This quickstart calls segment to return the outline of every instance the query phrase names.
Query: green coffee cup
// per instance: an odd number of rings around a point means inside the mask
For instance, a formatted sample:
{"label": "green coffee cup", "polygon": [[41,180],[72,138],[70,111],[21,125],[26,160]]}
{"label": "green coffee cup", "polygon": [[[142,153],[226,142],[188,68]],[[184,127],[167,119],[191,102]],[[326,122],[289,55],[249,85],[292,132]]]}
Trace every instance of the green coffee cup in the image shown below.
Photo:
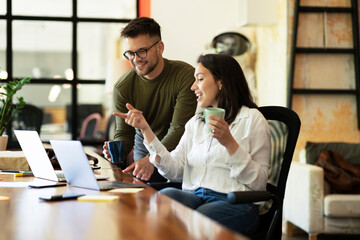
{"label": "green coffee cup", "polygon": [[[207,126],[210,119],[209,118],[210,115],[215,115],[220,117],[223,118],[225,117],[225,110],[221,108],[220,108],[209,107],[204,109],[204,112],[203,116],[205,120],[205,124],[206,122]],[[208,131],[210,132],[212,130],[208,127]]]}

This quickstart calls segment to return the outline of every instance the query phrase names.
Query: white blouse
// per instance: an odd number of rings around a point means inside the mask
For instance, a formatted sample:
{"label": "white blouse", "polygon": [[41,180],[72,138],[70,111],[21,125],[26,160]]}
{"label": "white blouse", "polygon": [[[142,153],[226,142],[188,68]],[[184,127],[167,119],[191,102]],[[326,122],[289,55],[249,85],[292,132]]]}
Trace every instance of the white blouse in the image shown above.
{"label": "white blouse", "polygon": [[[189,120],[185,127],[185,131],[177,147],[170,154],[156,137],[149,145],[144,141],[146,147],[150,153],[150,162],[154,164],[158,169],[159,173],[171,181],[183,181],[182,188],[190,191],[202,187],[223,193],[228,193],[232,191],[265,190],[268,177],[268,173],[270,164],[270,133],[267,121],[260,112],[256,109],[243,106],[235,119],[229,126],[231,133],[239,145],[237,151],[231,156],[228,155],[226,148],[222,145],[214,138],[208,152],[208,145],[212,137],[208,131],[205,122],[196,115]],[[155,158],[158,154],[160,158],[160,163],[156,162]]]}

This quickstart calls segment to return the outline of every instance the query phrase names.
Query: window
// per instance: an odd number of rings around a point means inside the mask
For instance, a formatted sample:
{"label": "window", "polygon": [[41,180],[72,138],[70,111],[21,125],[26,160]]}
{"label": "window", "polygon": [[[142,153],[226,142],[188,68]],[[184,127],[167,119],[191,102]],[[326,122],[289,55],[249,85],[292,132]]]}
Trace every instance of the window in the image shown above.
{"label": "window", "polygon": [[[138,9],[137,0],[49,0],[0,0],[0,74],[2,81],[31,77],[31,82],[18,92],[17,96],[22,96],[27,103],[35,105],[43,110],[44,115],[41,136],[43,142],[52,139],[78,139],[83,119],[92,113],[99,112],[103,117],[101,128],[105,127],[106,120],[112,110],[112,98],[109,99],[109,82],[105,85],[105,80],[114,64],[114,56],[119,54],[121,44],[119,39],[121,29],[132,19],[137,17]],[[11,2],[11,12],[7,15],[7,2]],[[84,140],[85,144],[93,141]]]}
{"label": "window", "polygon": [[72,0],[33,0],[29,1],[23,0],[12,0],[12,15],[35,16],[42,16],[65,17],[72,17]]}
{"label": "window", "polygon": [[6,21],[0,19],[0,79],[7,78],[6,65],[6,56],[5,52],[6,46]]}
{"label": "window", "polygon": [[6,8],[7,4],[6,6],[6,0],[0,0],[0,15],[5,15],[6,13]]}
{"label": "window", "polygon": [[114,18],[124,18],[131,19],[136,18],[136,5],[136,1],[130,0],[121,0],[123,1],[115,0],[105,0],[107,1],[99,0],[94,0],[90,1],[86,0],[78,0],[78,16],[81,17]]}
{"label": "window", "polygon": [[23,20],[19,21],[14,20],[12,25],[13,35],[12,43],[13,47],[13,76],[16,78],[21,78],[29,76],[33,79],[48,78],[65,78],[65,70],[71,68],[72,38],[72,24],[69,22],[43,21],[27,21]]}

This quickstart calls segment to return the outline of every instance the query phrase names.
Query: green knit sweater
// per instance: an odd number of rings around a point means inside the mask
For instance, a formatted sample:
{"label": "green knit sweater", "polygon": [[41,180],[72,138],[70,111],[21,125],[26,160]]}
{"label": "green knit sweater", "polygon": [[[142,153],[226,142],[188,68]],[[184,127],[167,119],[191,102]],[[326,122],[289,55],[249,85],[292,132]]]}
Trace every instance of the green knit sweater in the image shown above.
{"label": "green knit sweater", "polygon": [[[164,68],[162,72],[156,79],[148,80],[140,76],[132,69],[123,75],[114,87],[114,103],[115,111],[125,113],[128,111],[125,106],[128,102],[137,109],[142,111],[144,116],[154,133],[169,151],[173,150],[177,145],[184,131],[184,127],[187,121],[195,114],[196,106],[196,98],[194,93],[190,88],[194,81],[194,68],[190,65],[183,62],[164,59]],[[114,140],[123,140],[125,144],[124,155],[125,158],[131,150],[134,144],[135,129],[125,123],[123,119],[116,117],[116,127]]]}

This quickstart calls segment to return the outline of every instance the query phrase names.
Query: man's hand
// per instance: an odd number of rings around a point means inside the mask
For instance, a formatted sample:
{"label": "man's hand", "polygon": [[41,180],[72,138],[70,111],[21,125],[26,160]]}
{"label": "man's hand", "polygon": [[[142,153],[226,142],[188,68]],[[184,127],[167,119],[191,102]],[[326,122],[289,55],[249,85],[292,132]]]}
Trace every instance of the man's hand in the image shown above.
{"label": "man's hand", "polygon": [[103,154],[104,156],[108,161],[113,162],[110,155],[108,148],[108,142],[110,141],[105,141],[103,147]]}
{"label": "man's hand", "polygon": [[142,180],[147,181],[149,180],[154,171],[154,166],[149,160],[149,156],[147,156],[143,158],[136,161],[123,170],[124,173],[130,173],[132,170],[132,175],[138,179]]}
{"label": "man's hand", "polygon": [[125,123],[135,128],[137,128],[141,130],[141,131],[145,131],[146,129],[150,128],[149,125],[142,114],[142,112],[134,108],[131,104],[127,103],[126,106],[129,111],[126,113],[117,112],[113,112],[113,115],[123,118],[125,121]]}

